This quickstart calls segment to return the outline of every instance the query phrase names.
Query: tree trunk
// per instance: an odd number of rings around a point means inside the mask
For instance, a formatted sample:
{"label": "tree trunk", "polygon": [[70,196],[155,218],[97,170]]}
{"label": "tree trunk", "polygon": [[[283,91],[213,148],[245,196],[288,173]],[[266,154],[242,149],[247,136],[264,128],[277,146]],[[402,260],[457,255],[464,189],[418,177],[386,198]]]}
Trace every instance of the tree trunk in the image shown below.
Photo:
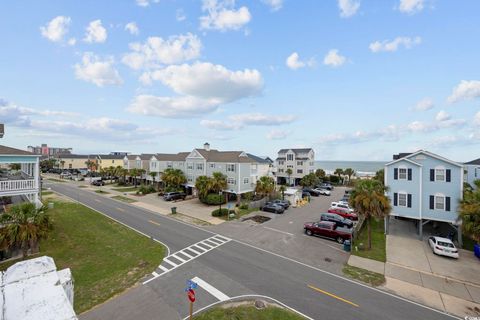
{"label": "tree trunk", "polygon": [[368,250],[372,249],[371,248],[371,222],[370,224],[371,218],[369,217],[367,218],[367,222],[368,238]]}
{"label": "tree trunk", "polygon": [[28,253],[28,244],[25,240],[23,243],[22,241],[22,252],[23,258],[26,258]]}

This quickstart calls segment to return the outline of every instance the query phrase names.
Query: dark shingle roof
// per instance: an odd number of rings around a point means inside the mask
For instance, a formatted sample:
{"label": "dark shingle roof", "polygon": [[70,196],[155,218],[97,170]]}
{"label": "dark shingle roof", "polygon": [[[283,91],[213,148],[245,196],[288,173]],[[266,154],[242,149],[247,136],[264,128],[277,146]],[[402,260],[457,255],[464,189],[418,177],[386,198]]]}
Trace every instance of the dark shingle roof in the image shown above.
{"label": "dark shingle roof", "polygon": [[70,154],[59,154],[56,156],[60,159],[73,159],[90,158],[94,158],[95,156],[86,155]]}
{"label": "dark shingle roof", "polygon": [[240,156],[245,153],[242,151],[220,151],[213,149],[208,151],[204,149],[194,149],[198,152],[209,162],[220,162],[243,163],[250,163],[255,161],[247,156]]}
{"label": "dark shingle roof", "polygon": [[185,161],[185,158],[188,156],[189,152],[179,152],[181,153],[173,154],[166,154],[158,153],[154,155],[159,161]]}
{"label": "dark shingle roof", "polygon": [[0,145],[0,155],[24,155],[35,156],[39,156],[27,151],[23,150]]}
{"label": "dark shingle roof", "polygon": [[125,155],[116,155],[107,154],[103,155],[97,155],[98,158],[105,160],[111,160],[124,159]]}
{"label": "dark shingle roof", "polygon": [[254,160],[255,162],[262,163],[270,164],[272,163],[268,160],[264,158],[258,156],[252,155],[254,154],[247,153],[247,156]]}
{"label": "dark shingle roof", "polygon": [[393,155],[393,160],[397,160],[403,158],[404,158],[412,154],[413,153],[401,153]]}
{"label": "dark shingle roof", "polygon": [[464,163],[464,164],[469,165],[480,165],[480,158],[473,160],[469,162]]}
{"label": "dark shingle roof", "polygon": [[294,148],[290,149],[282,149],[277,153],[285,153],[290,150],[292,150],[295,154],[302,153],[307,153],[311,151],[313,149],[311,148]]}

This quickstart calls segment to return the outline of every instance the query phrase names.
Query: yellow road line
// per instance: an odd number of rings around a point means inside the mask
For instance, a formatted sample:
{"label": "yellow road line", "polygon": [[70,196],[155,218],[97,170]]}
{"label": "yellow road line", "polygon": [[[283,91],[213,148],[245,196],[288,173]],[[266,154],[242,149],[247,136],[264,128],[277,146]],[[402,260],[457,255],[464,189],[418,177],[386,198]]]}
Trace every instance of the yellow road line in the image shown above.
{"label": "yellow road line", "polygon": [[153,224],[161,226],[160,225],[160,223],[150,220],[148,221]]}
{"label": "yellow road line", "polygon": [[344,302],[353,306],[358,307],[359,307],[359,305],[354,303],[350,301],[340,297],[333,294],[320,289],[315,287],[311,285],[308,285],[308,287],[316,291],[324,294],[336,299]]}
{"label": "yellow road line", "polygon": [[125,212],[125,210],[121,208],[117,208],[119,207],[115,208],[120,211]]}

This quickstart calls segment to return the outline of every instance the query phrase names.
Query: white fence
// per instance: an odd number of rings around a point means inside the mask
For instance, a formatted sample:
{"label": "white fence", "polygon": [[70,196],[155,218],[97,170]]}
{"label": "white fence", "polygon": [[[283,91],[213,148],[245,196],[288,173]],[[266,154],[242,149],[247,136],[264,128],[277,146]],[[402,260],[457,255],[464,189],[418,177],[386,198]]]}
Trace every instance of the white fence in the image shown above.
{"label": "white fence", "polygon": [[35,185],[35,180],[33,179],[28,179],[24,180],[12,180],[0,181],[0,192],[10,191],[31,190],[36,188]]}

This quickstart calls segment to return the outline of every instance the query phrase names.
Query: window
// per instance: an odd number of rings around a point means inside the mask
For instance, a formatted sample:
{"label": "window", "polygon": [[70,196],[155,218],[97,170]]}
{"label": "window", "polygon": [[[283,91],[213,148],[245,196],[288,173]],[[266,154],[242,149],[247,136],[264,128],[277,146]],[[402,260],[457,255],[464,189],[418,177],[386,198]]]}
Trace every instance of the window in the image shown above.
{"label": "window", "polygon": [[314,171],[315,170],[311,169],[310,168],[309,173],[314,173]]}
{"label": "window", "polygon": [[287,161],[293,161],[293,154],[287,154]]}
{"label": "window", "polygon": [[233,178],[227,178],[227,183],[230,184],[235,184],[235,179]]}
{"label": "window", "polygon": [[297,174],[303,174],[303,169],[297,169]]}
{"label": "window", "polygon": [[284,165],[284,161],[278,161],[278,165]]}
{"label": "window", "polygon": [[445,181],[445,169],[435,169],[435,181]]}
{"label": "window", "polygon": [[405,168],[399,168],[399,180],[406,180],[407,178],[407,169]]}
{"label": "window", "polygon": [[115,163],[115,160],[112,160],[112,163]]}
{"label": "window", "polygon": [[188,175],[187,178],[187,182],[191,183],[192,181],[193,183],[193,176],[192,175]]}
{"label": "window", "polygon": [[173,163],[171,162],[167,162],[167,168],[172,168],[173,167]]}
{"label": "window", "polygon": [[297,166],[303,166],[303,161],[297,161]]}
{"label": "window", "polygon": [[235,164],[227,164],[226,167],[226,171],[229,172],[235,172]]}
{"label": "window", "polygon": [[179,162],[179,166],[182,167],[183,167],[184,163],[183,162]]}
{"label": "window", "polygon": [[405,193],[398,193],[398,206],[401,206],[406,207],[407,205],[407,194]]}
{"label": "window", "polygon": [[193,170],[193,164],[191,163],[187,163],[187,169],[189,170]]}
{"label": "window", "polygon": [[310,166],[314,166],[314,162],[312,162],[314,161],[310,162]]}
{"label": "window", "polygon": [[278,169],[279,174],[280,173],[283,173],[284,171],[284,169]]}
{"label": "window", "polygon": [[209,164],[210,168],[214,169],[215,167],[215,163],[211,163]]}
{"label": "window", "polygon": [[196,170],[199,171],[203,171],[203,164],[201,163],[197,163],[196,166]]}
{"label": "window", "polygon": [[443,196],[435,196],[435,209],[438,210],[445,210],[445,197]]}
{"label": "window", "polygon": [[293,169],[293,165],[287,165],[287,168]]}
{"label": "window", "polygon": [[244,184],[248,184],[249,182],[249,178],[244,178],[243,181]]}

